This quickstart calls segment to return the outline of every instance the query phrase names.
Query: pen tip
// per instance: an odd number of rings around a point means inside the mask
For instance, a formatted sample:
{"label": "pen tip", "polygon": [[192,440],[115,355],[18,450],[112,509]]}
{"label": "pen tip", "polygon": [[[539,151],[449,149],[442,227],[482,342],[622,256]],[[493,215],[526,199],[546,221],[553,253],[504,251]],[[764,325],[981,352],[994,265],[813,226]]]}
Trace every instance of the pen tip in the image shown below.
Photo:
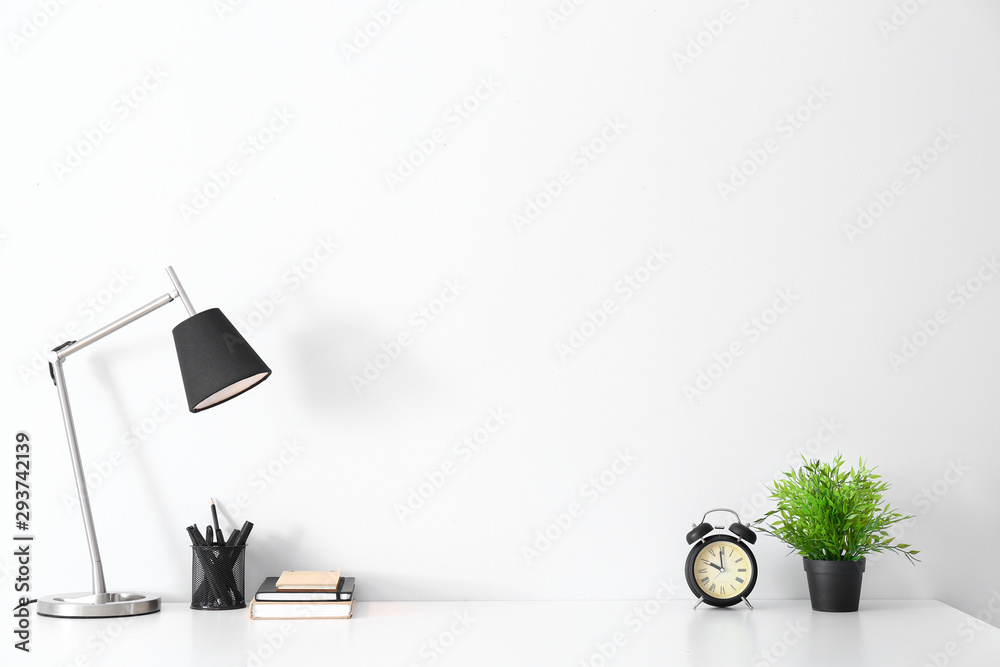
{"label": "pen tip", "polygon": [[211,498],[210,501],[211,501],[211,505],[215,505],[214,498]]}

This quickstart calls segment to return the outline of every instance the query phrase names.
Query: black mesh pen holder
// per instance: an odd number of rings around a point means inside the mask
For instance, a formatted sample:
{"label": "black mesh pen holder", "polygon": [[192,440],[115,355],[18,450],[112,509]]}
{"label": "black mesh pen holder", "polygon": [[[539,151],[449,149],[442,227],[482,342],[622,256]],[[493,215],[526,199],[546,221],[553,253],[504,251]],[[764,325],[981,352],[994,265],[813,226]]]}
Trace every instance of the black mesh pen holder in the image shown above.
{"label": "black mesh pen holder", "polygon": [[192,546],[192,595],[191,608],[205,610],[224,610],[245,608],[245,546]]}

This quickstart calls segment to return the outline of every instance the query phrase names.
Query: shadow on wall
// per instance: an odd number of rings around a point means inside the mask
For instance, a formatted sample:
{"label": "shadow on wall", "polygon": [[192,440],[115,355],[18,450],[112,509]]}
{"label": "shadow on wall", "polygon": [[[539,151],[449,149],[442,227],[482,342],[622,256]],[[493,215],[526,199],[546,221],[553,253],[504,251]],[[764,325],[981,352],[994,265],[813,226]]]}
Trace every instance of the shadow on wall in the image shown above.
{"label": "shadow on wall", "polygon": [[[186,411],[181,401],[161,400],[149,413],[138,420],[126,410],[123,397],[131,385],[143,382],[140,376],[129,371],[135,358],[143,354],[143,346],[134,344],[127,346],[119,345],[110,355],[97,351],[89,353],[86,363],[77,365],[83,372],[73,372],[73,383],[82,391],[103,387],[102,407],[105,411],[101,418],[111,432],[119,432],[122,436],[112,439],[111,447],[104,447],[85,431],[80,434],[80,445],[88,491],[94,506],[104,505],[110,512],[130,503],[122,495],[122,485],[111,485],[111,480],[120,474],[140,484],[150,499],[146,509],[152,508],[154,515],[143,515],[143,535],[173,535],[176,528],[165,510],[173,499],[168,490],[168,481],[149,464],[148,449],[164,444],[157,441],[157,430],[163,423]],[[74,517],[80,513],[75,486],[65,490],[65,496],[74,500],[63,503]],[[113,562],[118,549],[103,549],[104,562],[115,571],[123,568]],[[190,566],[179,551],[168,550],[175,559],[174,567],[183,569]],[[97,508],[95,521],[100,526],[102,516],[109,516],[109,512]],[[58,404],[55,388],[52,388],[52,401]],[[80,549],[79,559],[85,558],[85,551]],[[109,545],[114,538],[106,537]],[[65,465],[71,465],[67,455]]]}
{"label": "shadow on wall", "polygon": [[414,397],[424,393],[433,376],[419,365],[412,354],[413,337],[403,332],[387,342],[374,343],[385,338],[373,331],[339,322],[318,322],[308,330],[288,333],[286,337],[293,363],[287,371],[299,395],[298,402],[307,407],[323,406],[324,412],[339,416],[347,414],[356,415],[359,399],[369,392],[379,391],[379,407],[384,409],[388,403],[399,401],[412,402]]}

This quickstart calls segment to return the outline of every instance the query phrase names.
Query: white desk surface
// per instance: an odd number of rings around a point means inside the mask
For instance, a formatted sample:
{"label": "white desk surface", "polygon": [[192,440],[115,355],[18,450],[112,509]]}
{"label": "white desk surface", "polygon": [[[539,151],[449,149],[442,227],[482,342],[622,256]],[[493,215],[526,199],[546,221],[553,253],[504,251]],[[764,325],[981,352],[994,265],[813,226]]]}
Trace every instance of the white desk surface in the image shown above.
{"label": "white desk surface", "polygon": [[129,619],[57,619],[32,616],[32,654],[12,650],[9,636],[2,655],[14,655],[13,664],[86,667],[91,665],[253,667],[332,665],[393,667],[428,666],[565,666],[570,667],[652,666],[761,667],[780,664],[784,667],[945,666],[991,667],[1000,664],[1000,630],[940,602],[924,600],[894,601],[863,600],[859,613],[834,614],[812,612],[807,601],[755,601],[754,612],[743,607],[691,609],[691,602],[676,600],[650,605],[644,620],[633,612],[643,601],[544,602],[357,602],[353,620],[249,621],[247,610],[220,612],[193,611],[183,603],[168,603],[160,613]]}

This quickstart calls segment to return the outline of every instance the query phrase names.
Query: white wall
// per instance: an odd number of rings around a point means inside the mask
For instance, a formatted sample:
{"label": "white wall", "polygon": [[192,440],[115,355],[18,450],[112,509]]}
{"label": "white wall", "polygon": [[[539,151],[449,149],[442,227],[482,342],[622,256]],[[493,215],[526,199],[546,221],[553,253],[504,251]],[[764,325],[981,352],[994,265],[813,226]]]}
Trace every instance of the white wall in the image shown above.
{"label": "white wall", "polygon": [[[206,522],[213,495],[257,525],[250,542],[248,586],[285,568],[340,568],[358,577],[367,599],[643,598],[671,577],[683,587],[684,534],[708,507],[731,506],[757,516],[767,507],[759,491],[803,448],[820,457],[868,458],[892,483],[892,503],[918,519],[904,534],[924,558],[916,568],[897,556],[872,561],[864,584],[866,597],[935,597],[975,614],[1000,590],[996,568],[968,571],[968,549],[992,555],[1000,546],[996,530],[1000,281],[976,282],[998,257],[998,8],[991,2],[924,3],[899,29],[883,35],[893,2],[586,2],[552,28],[557,2],[244,2],[229,13],[208,0],[178,6],[147,2],[67,3],[35,32],[39,3],[5,2],[0,87],[4,92],[0,277],[7,288],[1,404],[6,439],[22,428],[32,434],[36,593],[86,589],[89,581],[84,536],[76,509],[55,390],[31,355],[65,339],[67,326],[88,332],[171,289],[162,267],[173,264],[198,308],[217,306],[243,324],[275,375],[248,395],[204,414],[187,414],[168,330],[185,316],[175,303],[66,362],[109,584],[186,599],[190,572],[185,525]],[[757,598],[806,596],[801,564],[771,539],[762,539]],[[359,393],[351,383],[389,342],[406,333],[410,344]],[[413,515],[400,520],[395,506],[443,467],[454,472]],[[537,558],[523,550],[574,502],[583,513]],[[452,449],[496,411],[507,417],[478,452]],[[872,225],[851,231],[858,214],[898,179],[896,199]],[[433,152],[401,183],[388,184],[385,174],[435,136]],[[584,488],[621,454],[634,459],[605,493]],[[354,54],[343,47],[391,4],[391,21]],[[696,400],[683,393],[701,370],[718,377]],[[719,192],[734,168],[755,171],[734,193]],[[593,335],[571,356],[558,351],[581,327]],[[893,367],[906,336],[922,344],[915,357]],[[600,328],[584,324],[607,300],[615,309]],[[743,352],[726,368],[710,367],[735,342]],[[944,321],[927,341],[918,332],[938,309]],[[767,309],[785,292],[793,304],[773,321]],[[741,167],[764,147],[772,150],[761,167]],[[467,119],[448,110],[477,94]],[[935,163],[915,172],[911,160],[925,151]],[[435,303],[450,283],[460,286],[449,304]],[[631,293],[622,281],[629,273],[647,281]],[[966,280],[977,293],[968,301],[953,291]],[[244,142],[258,134],[271,141],[257,151]],[[420,308],[445,308],[426,326]],[[531,200],[545,209],[517,223]],[[579,149],[592,141],[601,154],[590,160]],[[239,173],[218,177],[231,161]]]}

